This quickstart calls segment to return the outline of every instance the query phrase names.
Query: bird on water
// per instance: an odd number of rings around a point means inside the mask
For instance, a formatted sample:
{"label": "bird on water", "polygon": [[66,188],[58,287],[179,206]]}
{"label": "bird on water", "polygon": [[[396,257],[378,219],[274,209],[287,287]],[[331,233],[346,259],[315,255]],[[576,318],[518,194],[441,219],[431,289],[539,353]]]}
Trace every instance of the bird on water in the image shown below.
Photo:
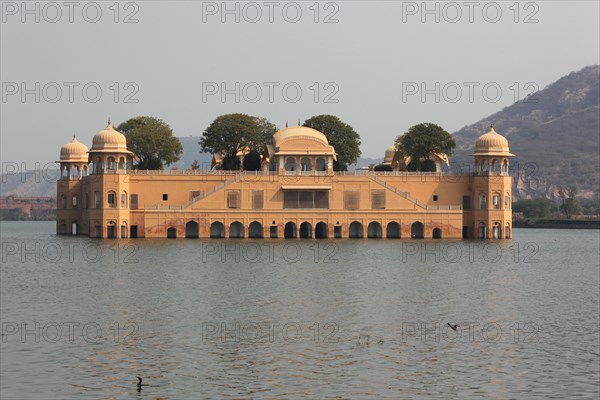
{"label": "bird on water", "polygon": [[452,330],[456,331],[458,326],[457,324],[453,323],[447,323],[447,324]]}
{"label": "bird on water", "polygon": [[138,380],[137,387],[139,392],[140,391],[142,390],[142,386],[148,386],[147,384],[143,384],[142,382],[143,380],[140,376],[136,376],[136,377]]}

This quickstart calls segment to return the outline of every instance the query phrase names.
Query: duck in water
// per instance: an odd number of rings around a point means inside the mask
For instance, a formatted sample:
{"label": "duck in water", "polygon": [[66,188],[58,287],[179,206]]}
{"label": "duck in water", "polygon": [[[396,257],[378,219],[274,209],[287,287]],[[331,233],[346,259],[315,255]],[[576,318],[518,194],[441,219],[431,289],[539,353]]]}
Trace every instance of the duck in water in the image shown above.
{"label": "duck in water", "polygon": [[142,383],[143,379],[141,377],[137,376],[136,377],[138,380],[137,387],[138,391],[140,391],[142,390],[142,386],[147,386],[149,385],[145,384]]}

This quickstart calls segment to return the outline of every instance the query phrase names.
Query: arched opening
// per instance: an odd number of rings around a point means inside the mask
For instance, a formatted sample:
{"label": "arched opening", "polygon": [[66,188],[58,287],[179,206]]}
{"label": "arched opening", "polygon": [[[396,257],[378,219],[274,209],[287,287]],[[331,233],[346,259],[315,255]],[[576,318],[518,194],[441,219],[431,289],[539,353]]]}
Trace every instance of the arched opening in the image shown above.
{"label": "arched opening", "polygon": [[493,234],[493,239],[501,239],[501,227],[500,223],[494,223],[492,232]]}
{"label": "arched opening", "polygon": [[167,238],[173,239],[177,237],[176,234],[176,228],[172,227],[171,227],[167,229]]}
{"label": "arched opening", "polygon": [[498,159],[494,159],[492,162],[492,172],[496,173],[500,173],[500,161]]}
{"label": "arched opening", "polygon": [[225,227],[223,223],[218,221],[216,221],[211,224],[210,229],[210,238],[225,238]]}
{"label": "arched opening", "polygon": [[114,221],[109,221],[107,227],[107,238],[110,239],[116,239],[117,237],[116,229],[116,225]]}
{"label": "arched opening", "polygon": [[326,163],[324,158],[323,157],[319,157],[316,161],[316,171],[326,171]]}
{"label": "arched opening", "polygon": [[502,172],[505,176],[508,172],[508,161],[507,159],[503,159],[502,168]]}
{"label": "arched opening", "polygon": [[84,165],[82,169],[82,176],[88,176],[88,167]]}
{"label": "arched opening", "polygon": [[397,239],[401,237],[400,224],[394,221],[388,223],[386,231],[386,238],[391,239]]}
{"label": "arched opening", "polygon": [[510,232],[510,226],[507,222],[505,229],[505,237],[503,238],[508,239],[512,238],[511,237]]}
{"label": "arched opening", "polygon": [[127,194],[124,190],[121,194],[121,200],[120,198],[121,208],[127,208]]}
{"label": "arched opening", "polygon": [[434,228],[432,234],[432,238],[435,239],[442,239],[442,230],[439,228]]}
{"label": "arched opening", "polygon": [[382,238],[382,228],[380,223],[376,221],[373,221],[369,223],[367,230],[368,238]]}
{"label": "arched opening", "polygon": [[109,208],[115,208],[116,206],[116,193],[113,191],[109,191],[107,195],[107,203]]}
{"label": "arched opening", "polygon": [[186,223],[186,233],[185,237],[188,238],[198,238],[199,236],[199,227],[197,222],[193,221],[190,221]]}
{"label": "arched opening", "polygon": [[77,221],[73,221],[71,224],[71,235],[77,235],[78,233],[78,223]]}
{"label": "arched opening", "polygon": [[59,234],[66,235],[67,233],[67,226],[66,221],[62,220],[61,219],[59,230]]}
{"label": "arched opening", "polygon": [[301,171],[312,171],[312,160],[308,157],[303,157],[301,160]]}
{"label": "arched opening", "polygon": [[328,238],[328,228],[326,223],[324,222],[318,222],[315,227],[315,238],[319,239]]}
{"label": "arched opening", "polygon": [[291,172],[296,171],[296,161],[294,157],[289,157],[286,159],[285,170]]}
{"label": "arched opening", "polygon": [[480,194],[479,199],[479,208],[482,209],[486,209],[487,207],[487,198],[485,194]]}
{"label": "arched opening", "polygon": [[498,193],[493,193],[492,197],[492,201],[493,209],[500,209],[501,207],[501,195]]}
{"label": "arched opening", "polygon": [[479,238],[484,239],[488,238],[487,237],[487,229],[485,223],[480,223],[479,228]]}
{"label": "arched opening", "polygon": [[127,231],[128,231],[127,227],[127,223],[126,221],[122,221],[120,229],[120,237],[123,238],[127,238]]}
{"label": "arched opening", "polygon": [[63,195],[65,194],[61,195],[61,207],[62,209],[66,209],[67,207],[67,199],[65,195]]}
{"label": "arched opening", "polygon": [[300,238],[312,238],[312,225],[308,222],[302,222],[300,226],[300,233],[299,231]]}
{"label": "arched opening", "polygon": [[362,223],[358,222],[359,221],[355,221],[350,224],[349,229],[349,238],[363,238],[364,234],[363,230],[364,231]]}
{"label": "arched opening", "polygon": [[229,238],[244,238],[244,228],[241,222],[237,221],[230,223],[229,232]]}
{"label": "arched opening", "polygon": [[293,222],[289,222],[285,224],[284,231],[284,238],[288,239],[289,238],[296,238],[296,233],[297,229],[296,228],[296,224]]}
{"label": "arched opening", "polygon": [[118,169],[121,170],[125,170],[126,168],[126,164],[125,159],[124,157],[120,157],[118,165]]}
{"label": "arched opening", "polygon": [[411,226],[411,238],[416,239],[423,239],[424,237],[424,224],[419,221],[415,221]]}
{"label": "arched opening", "polygon": [[255,221],[249,224],[248,238],[263,238],[263,228],[261,223],[256,221]]}
{"label": "arched opening", "polygon": [[110,170],[116,169],[116,165],[115,158],[111,156],[112,157],[108,157],[107,161],[107,165],[108,169],[112,169]]}

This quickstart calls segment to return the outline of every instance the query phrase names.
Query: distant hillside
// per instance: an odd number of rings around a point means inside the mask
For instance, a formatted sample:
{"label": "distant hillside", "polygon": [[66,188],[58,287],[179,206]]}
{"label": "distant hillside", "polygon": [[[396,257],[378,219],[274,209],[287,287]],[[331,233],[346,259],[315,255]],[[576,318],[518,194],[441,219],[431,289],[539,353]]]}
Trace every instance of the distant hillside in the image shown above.
{"label": "distant hillside", "polygon": [[185,137],[178,137],[183,147],[183,153],[180,160],[176,163],[168,167],[169,168],[176,167],[180,169],[190,169],[193,162],[196,160],[200,163],[201,169],[209,169],[212,157],[212,155],[207,153],[200,153],[200,146],[198,143],[201,137],[191,136]]}
{"label": "distant hillside", "polygon": [[510,164],[521,167],[515,174],[515,198],[547,196],[551,198],[556,195],[557,188],[577,185],[581,197],[592,198],[600,193],[600,68],[596,64],[563,77],[532,96],[529,102],[518,102],[454,133],[457,143],[457,148],[451,161],[455,163],[470,162],[474,143],[478,136],[488,131],[491,122],[497,132],[507,137],[512,152],[517,155]]}

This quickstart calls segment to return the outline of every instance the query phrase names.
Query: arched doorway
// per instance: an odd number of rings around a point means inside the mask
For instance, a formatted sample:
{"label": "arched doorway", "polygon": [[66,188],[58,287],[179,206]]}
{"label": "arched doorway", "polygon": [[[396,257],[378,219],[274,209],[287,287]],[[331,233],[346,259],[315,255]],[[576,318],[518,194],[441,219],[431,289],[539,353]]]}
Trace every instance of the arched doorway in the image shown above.
{"label": "arched doorway", "polygon": [[300,226],[300,230],[299,235],[300,233],[300,238],[312,238],[312,225],[308,222],[302,222]]}
{"label": "arched doorway", "polygon": [[510,239],[511,235],[510,237],[510,226],[507,222],[507,224],[505,228],[505,234],[504,238],[506,239]]}
{"label": "arched doorway", "polygon": [[442,237],[442,230],[439,228],[434,228],[432,234],[432,238],[435,239],[441,239]]}
{"label": "arched doorway", "polygon": [[248,237],[251,238],[263,238],[263,228],[261,223],[257,221],[253,221],[249,226]]}
{"label": "arched doorway", "polygon": [[363,224],[357,221],[355,221],[350,224],[349,229],[349,238],[363,238]]}
{"label": "arched doorway", "polygon": [[315,238],[319,239],[328,238],[328,228],[326,223],[324,222],[318,222],[315,227]]}
{"label": "arched doorway", "polygon": [[216,221],[211,224],[210,231],[210,238],[225,238],[225,227],[223,223],[219,221]]}
{"label": "arched doorway", "polygon": [[368,238],[382,238],[382,228],[380,223],[376,221],[373,221],[369,223],[367,230]]}
{"label": "arched doorway", "polygon": [[480,223],[479,228],[479,238],[484,239],[488,238],[487,237],[487,229],[485,223]]}
{"label": "arched doorway", "polygon": [[176,228],[172,227],[171,227],[167,229],[167,238],[173,239],[176,238]]}
{"label": "arched doorway", "polygon": [[198,231],[199,233],[198,223],[194,221],[190,221],[186,223],[186,238],[198,238],[199,236]]}
{"label": "arched doorway", "polygon": [[493,227],[493,238],[496,239],[500,239],[501,237],[501,227],[500,223],[495,223]]}
{"label": "arched doorway", "polygon": [[411,238],[416,239],[423,239],[424,237],[424,224],[419,221],[415,221],[411,226]]}
{"label": "arched doorway", "polygon": [[229,234],[229,238],[244,238],[244,228],[241,222],[237,221],[230,223]]}
{"label": "arched doorway", "polygon": [[296,224],[293,222],[289,222],[285,224],[284,231],[284,238],[288,239],[289,238],[296,238],[296,231],[297,233]]}
{"label": "arched doorway", "polygon": [[401,235],[400,224],[396,222],[393,221],[388,223],[386,231],[386,238],[391,239],[397,239],[401,237]]}

